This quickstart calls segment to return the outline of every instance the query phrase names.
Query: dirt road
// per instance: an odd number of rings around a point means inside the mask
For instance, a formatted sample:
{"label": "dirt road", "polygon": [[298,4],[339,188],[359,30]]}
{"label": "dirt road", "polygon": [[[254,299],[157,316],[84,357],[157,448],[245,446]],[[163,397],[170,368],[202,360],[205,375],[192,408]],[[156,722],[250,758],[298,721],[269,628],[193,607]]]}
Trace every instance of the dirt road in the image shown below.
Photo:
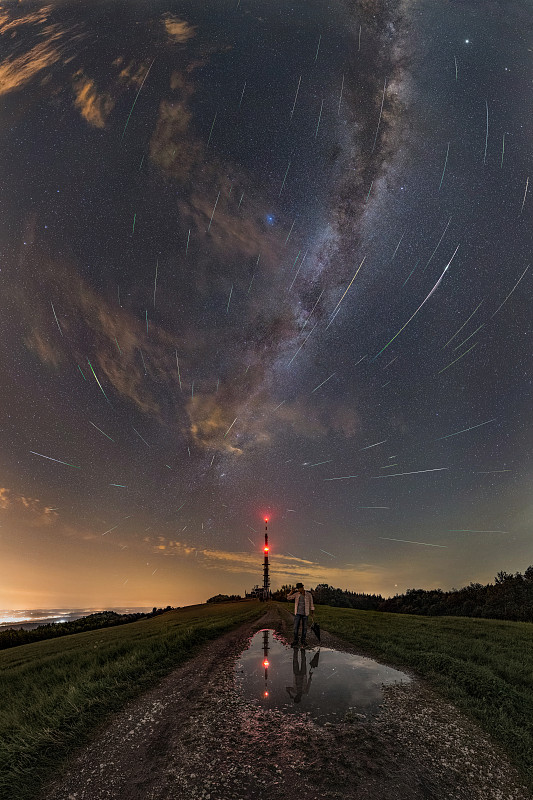
{"label": "dirt road", "polygon": [[[419,681],[384,688],[384,701],[379,716],[368,722],[340,722],[321,727],[304,715],[300,718],[263,708],[242,699],[234,682],[234,662],[253,634],[261,628],[273,628],[290,640],[291,615],[272,608],[252,626],[248,623],[208,644],[200,654],[174,671],[141,697],[131,702],[95,735],[94,741],[73,756],[64,775],[43,791],[40,800],[288,800],[300,795],[308,800],[518,800],[533,800],[500,749],[451,705],[442,701]],[[357,651],[324,631],[321,645],[351,652]]]}

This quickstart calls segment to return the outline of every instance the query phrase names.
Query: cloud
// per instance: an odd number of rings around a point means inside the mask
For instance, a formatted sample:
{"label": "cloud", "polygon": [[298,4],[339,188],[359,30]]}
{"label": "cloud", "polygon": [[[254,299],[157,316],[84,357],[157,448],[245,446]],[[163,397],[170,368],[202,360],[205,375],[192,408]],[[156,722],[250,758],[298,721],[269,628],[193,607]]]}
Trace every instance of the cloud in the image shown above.
{"label": "cloud", "polygon": [[3,59],[0,63],[0,96],[21,88],[28,83],[39,73],[46,68],[50,67],[58,62],[61,56],[61,51],[51,43],[58,37],[54,36],[47,41],[38,43],[28,51],[17,57]]}
{"label": "cloud", "polygon": [[[365,564],[358,565],[348,564],[341,566],[324,565],[310,560],[278,554],[269,561],[271,580],[283,583],[292,582],[299,579],[309,584],[327,583],[334,586],[343,588],[356,587],[358,591],[371,592],[377,584],[383,584],[387,571],[384,567]],[[204,549],[199,551],[204,558],[202,567],[230,573],[258,574],[261,567],[261,556],[255,553],[237,552]]]}
{"label": "cloud", "polygon": [[241,454],[242,450],[232,445],[229,440],[224,439],[224,435],[229,428],[235,417],[230,418],[233,411],[232,407],[224,406],[215,395],[197,396],[188,401],[187,406],[190,422],[190,432],[196,445],[208,449],[215,449],[220,451]]}
{"label": "cloud", "polygon": [[180,181],[185,181],[203,158],[203,144],[188,133],[189,125],[192,115],[187,108],[185,100],[175,101],[168,99],[163,99],[160,103],[158,116],[153,134],[150,140],[150,158],[166,175]]}
{"label": "cloud", "polygon": [[73,89],[75,96],[75,105],[80,111],[83,118],[92,125],[99,128],[104,128],[106,120],[114,107],[115,103],[114,99],[107,93],[98,94],[94,81],[85,76],[82,70],[78,70],[73,77]]}
{"label": "cloud", "polygon": [[56,368],[63,362],[62,354],[38,329],[34,328],[24,337],[24,342],[29,349],[36,353],[43,363],[45,363]]}
{"label": "cloud", "polygon": [[10,18],[10,14],[6,11],[0,8],[0,34],[6,34],[6,33],[24,25],[31,25],[44,24],[47,20],[49,15],[52,10],[52,6],[45,6],[37,11],[28,13],[23,16],[16,18]]}
{"label": "cloud", "polygon": [[9,497],[10,490],[6,488],[0,488],[0,509],[5,510],[9,508],[11,504],[11,501]]}
{"label": "cloud", "polygon": [[169,38],[169,41],[173,43],[185,43],[196,35],[196,27],[168,12],[163,15],[162,20]]}
{"label": "cloud", "polygon": [[40,500],[36,498],[28,497],[14,493],[9,488],[0,488],[0,510],[9,510],[10,514],[18,521],[22,521],[33,527],[51,526],[58,518],[57,512],[50,507],[44,506]]}

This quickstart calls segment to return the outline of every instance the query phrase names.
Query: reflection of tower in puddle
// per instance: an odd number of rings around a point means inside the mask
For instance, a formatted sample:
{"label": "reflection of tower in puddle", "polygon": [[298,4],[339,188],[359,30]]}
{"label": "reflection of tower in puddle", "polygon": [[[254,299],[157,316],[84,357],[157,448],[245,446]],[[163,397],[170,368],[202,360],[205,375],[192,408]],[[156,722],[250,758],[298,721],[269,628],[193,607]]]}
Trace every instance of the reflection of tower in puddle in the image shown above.
{"label": "reflection of tower in puddle", "polygon": [[269,648],[269,637],[270,629],[263,629],[263,660],[262,664],[264,668],[265,682],[265,688],[262,696],[266,699],[269,695],[268,688],[268,671],[269,663],[268,656]]}

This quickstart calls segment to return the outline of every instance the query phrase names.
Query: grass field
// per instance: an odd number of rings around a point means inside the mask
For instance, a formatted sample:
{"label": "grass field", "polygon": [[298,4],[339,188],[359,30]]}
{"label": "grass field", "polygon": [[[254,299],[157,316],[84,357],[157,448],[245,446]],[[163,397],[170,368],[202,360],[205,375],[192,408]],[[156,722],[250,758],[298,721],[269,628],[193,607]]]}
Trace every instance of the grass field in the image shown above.
{"label": "grass field", "polygon": [[[204,643],[243,623],[259,618],[269,607],[257,601],[190,606],[150,619],[116,627],[91,631],[25,645],[0,652],[0,796],[16,800],[37,800],[43,783],[58,772],[71,752],[89,739],[106,719],[181,663],[196,654]],[[317,606],[315,616],[321,627],[360,648],[362,652],[395,666],[408,668],[425,679],[434,690],[470,716],[503,747],[533,793],[533,623],[450,617],[428,617]],[[290,613],[294,603],[272,603]]]}
{"label": "grass field", "polygon": [[116,627],[85,632],[24,645],[0,652],[0,797],[12,800],[36,800],[45,781],[58,773],[60,766],[74,749],[90,739],[92,733],[114,712],[122,708],[128,700],[140,694],[197,652],[204,643],[247,621],[253,621],[265,612],[266,606],[256,600],[246,602],[190,606],[152,618]]}
{"label": "grass field", "polygon": [[[336,608],[316,605],[315,618],[321,627],[393,666],[410,668],[421,677],[442,697],[448,700],[474,720],[507,752],[529,789],[533,794],[533,623],[525,623],[463,617],[431,617]],[[292,612],[292,603],[275,603]]]}

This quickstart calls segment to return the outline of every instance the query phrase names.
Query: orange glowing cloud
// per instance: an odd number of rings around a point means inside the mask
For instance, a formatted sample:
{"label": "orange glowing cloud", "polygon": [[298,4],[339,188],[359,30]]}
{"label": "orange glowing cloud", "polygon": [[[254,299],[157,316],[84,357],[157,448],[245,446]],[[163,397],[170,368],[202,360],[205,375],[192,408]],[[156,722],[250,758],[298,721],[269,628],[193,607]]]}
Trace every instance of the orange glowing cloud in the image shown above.
{"label": "orange glowing cloud", "polygon": [[61,56],[60,50],[52,45],[52,40],[57,37],[53,37],[47,41],[40,42],[28,51],[17,57],[3,60],[0,64],[0,96],[21,88],[43,70],[57,63]]}
{"label": "orange glowing cloud", "polygon": [[58,519],[58,515],[56,511],[48,506],[44,506],[39,499],[16,494],[7,488],[0,488],[0,510],[7,511],[18,521],[22,520],[27,524],[33,527],[51,526]]}
{"label": "orange glowing cloud", "polygon": [[113,109],[115,102],[109,94],[103,93],[99,95],[96,89],[94,81],[85,76],[81,70],[74,74],[73,83],[73,89],[75,96],[75,105],[79,110],[83,118],[90,124],[101,129],[105,126],[106,119]]}
{"label": "orange glowing cloud", "polygon": [[169,41],[173,43],[185,43],[196,35],[196,27],[170,13],[163,14],[163,23],[169,38]]}

